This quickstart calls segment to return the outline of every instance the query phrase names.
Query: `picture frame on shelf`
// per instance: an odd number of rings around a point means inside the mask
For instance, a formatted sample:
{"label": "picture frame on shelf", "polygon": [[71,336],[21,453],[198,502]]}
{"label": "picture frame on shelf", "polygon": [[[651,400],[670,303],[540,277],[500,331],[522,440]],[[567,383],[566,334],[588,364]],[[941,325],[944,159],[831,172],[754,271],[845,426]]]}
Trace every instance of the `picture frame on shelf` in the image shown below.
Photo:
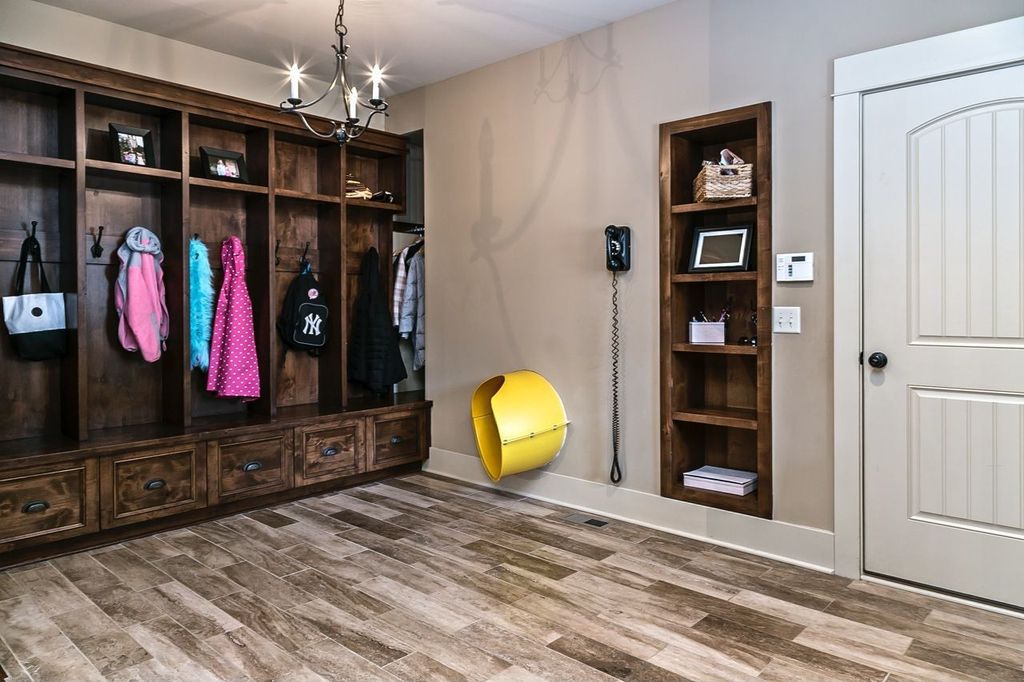
{"label": "picture frame on shelf", "polygon": [[115,123],[108,123],[111,154],[114,161],[130,165],[152,167],[157,167],[152,134],[151,130]]}
{"label": "picture frame on shelf", "polygon": [[208,179],[242,183],[248,183],[249,179],[244,156],[241,152],[237,152],[201,146],[199,147],[203,176]]}
{"label": "picture frame on shelf", "polygon": [[691,253],[687,273],[739,272],[748,270],[754,231],[754,225],[743,225],[716,227],[698,227],[693,230]]}

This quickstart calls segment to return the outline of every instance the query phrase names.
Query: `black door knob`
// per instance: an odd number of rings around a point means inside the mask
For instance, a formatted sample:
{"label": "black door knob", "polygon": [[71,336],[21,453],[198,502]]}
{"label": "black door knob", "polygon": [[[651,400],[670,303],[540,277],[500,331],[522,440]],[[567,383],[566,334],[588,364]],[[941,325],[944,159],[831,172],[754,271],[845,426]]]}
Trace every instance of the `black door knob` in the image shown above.
{"label": "black door knob", "polygon": [[888,358],[883,352],[873,352],[868,359],[868,364],[875,369],[880,369],[886,367],[888,363]]}

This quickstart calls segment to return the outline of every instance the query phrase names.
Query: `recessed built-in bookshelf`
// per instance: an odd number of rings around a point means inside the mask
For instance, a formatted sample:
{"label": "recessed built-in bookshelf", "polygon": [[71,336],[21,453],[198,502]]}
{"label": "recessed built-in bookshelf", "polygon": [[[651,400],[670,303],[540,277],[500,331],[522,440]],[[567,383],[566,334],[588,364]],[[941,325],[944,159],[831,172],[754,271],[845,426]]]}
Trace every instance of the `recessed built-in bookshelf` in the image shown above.
{"label": "recessed built-in bookshelf", "polygon": [[[662,496],[768,518],[772,517],[771,389],[771,174],[770,103],[765,103],[663,124],[661,128],[661,245],[662,300],[661,321]],[[753,225],[749,267],[744,271],[688,272],[695,230],[708,227],[726,228]],[[705,161],[718,161],[721,149],[728,148],[753,166],[753,189],[751,196],[715,201],[694,201],[693,182]],[[756,488],[744,495],[685,485],[684,476],[708,465],[757,475]],[[728,309],[724,343],[712,345],[691,342],[689,321],[703,313],[717,313]]]}

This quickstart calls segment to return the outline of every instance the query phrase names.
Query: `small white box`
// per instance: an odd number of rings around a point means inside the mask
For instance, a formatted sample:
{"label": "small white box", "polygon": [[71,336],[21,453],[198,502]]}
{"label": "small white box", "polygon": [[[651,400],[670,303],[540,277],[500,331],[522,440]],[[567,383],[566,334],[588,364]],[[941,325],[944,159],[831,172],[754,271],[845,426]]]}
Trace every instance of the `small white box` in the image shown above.
{"label": "small white box", "polygon": [[699,322],[691,321],[689,325],[690,344],[713,345],[725,345],[725,322]]}

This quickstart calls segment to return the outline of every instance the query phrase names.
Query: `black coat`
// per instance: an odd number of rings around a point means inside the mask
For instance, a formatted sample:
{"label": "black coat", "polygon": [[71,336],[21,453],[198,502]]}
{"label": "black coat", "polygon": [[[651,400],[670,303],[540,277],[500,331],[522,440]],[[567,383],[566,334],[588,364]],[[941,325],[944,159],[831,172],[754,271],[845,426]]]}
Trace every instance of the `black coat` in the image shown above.
{"label": "black coat", "polygon": [[379,254],[375,248],[370,248],[361,260],[358,292],[354,308],[348,358],[349,379],[364,385],[376,393],[385,393],[396,383],[405,379],[407,375],[398,342],[398,333],[393,324],[390,308],[381,276]]}

